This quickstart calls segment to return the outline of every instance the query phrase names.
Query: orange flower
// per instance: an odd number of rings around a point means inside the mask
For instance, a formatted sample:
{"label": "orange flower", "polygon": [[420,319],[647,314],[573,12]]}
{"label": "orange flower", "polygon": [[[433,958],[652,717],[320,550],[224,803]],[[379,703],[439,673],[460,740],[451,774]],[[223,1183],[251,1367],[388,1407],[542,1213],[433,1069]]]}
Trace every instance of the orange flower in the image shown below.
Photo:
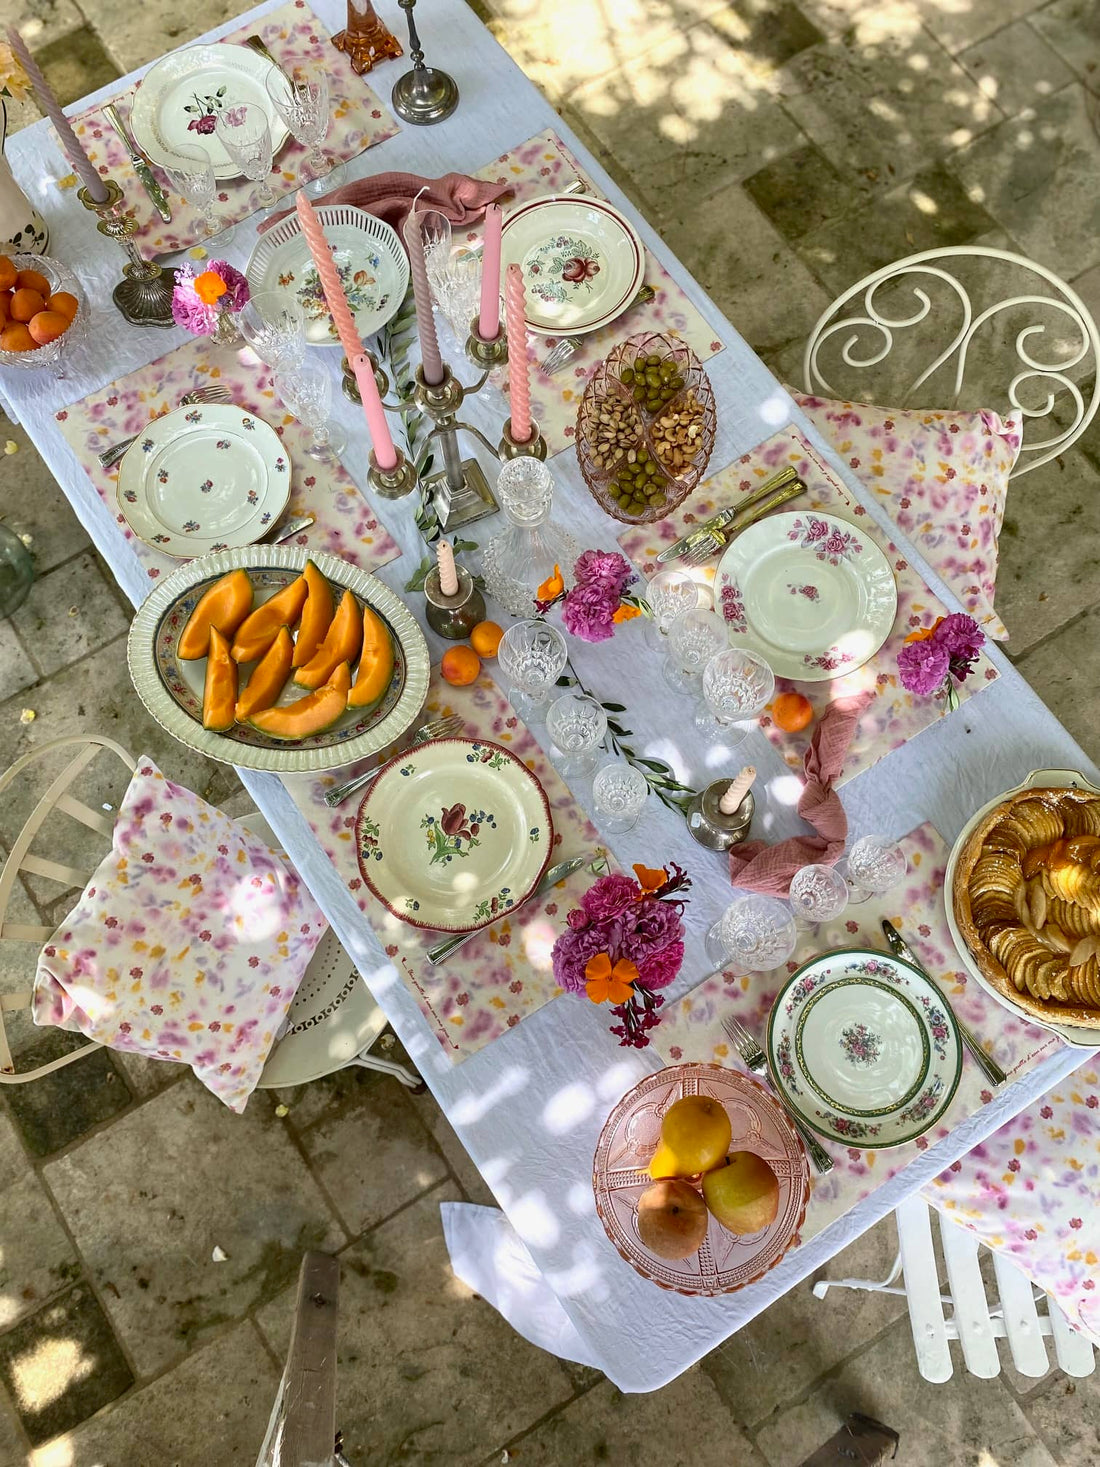
{"label": "orange flower", "polygon": [[668,878],[667,870],[663,868],[649,868],[636,863],[632,868],[641,888],[639,899],[665,884]]}
{"label": "orange flower", "polygon": [[903,643],[907,645],[921,641],[930,639],[944,619],[943,617],[939,617],[932,627],[915,631],[906,636]]}
{"label": "orange flower", "polygon": [[640,609],[632,604],[626,602],[622,602],[612,616],[612,622],[615,624],[620,624],[635,618],[641,615]]}
{"label": "orange flower", "polygon": [[559,566],[555,563],[553,575],[548,578],[537,588],[536,599],[543,602],[553,601],[564,592],[564,582]]}
{"label": "orange flower", "polygon": [[214,305],[220,297],[226,293],[228,288],[222,277],[212,270],[208,270],[197,276],[194,282],[195,293],[203,303],[209,305]]}
{"label": "orange flower", "polygon": [[588,960],[585,969],[587,997],[596,1004],[610,1000],[614,1006],[626,1002],[633,996],[633,983],[638,979],[638,968],[631,962],[621,958],[612,966],[609,954],[601,953]]}

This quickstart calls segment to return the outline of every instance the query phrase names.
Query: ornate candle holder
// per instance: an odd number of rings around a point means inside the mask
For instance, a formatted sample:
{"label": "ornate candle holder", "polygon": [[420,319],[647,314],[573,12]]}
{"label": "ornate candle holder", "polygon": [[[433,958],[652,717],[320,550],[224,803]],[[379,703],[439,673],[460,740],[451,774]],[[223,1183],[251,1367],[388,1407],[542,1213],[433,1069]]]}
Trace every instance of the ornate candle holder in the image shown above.
{"label": "ornate candle holder", "polygon": [[[341,385],[344,395],[353,402],[361,405],[362,399],[357,382],[346,355],[341,358],[342,381]],[[389,379],[374,353],[363,347],[364,352],[370,362],[380,398],[385,399],[389,386]],[[399,405],[383,403],[391,410],[397,410]]]}
{"label": "ornate candle holder", "polygon": [[391,99],[394,110],[402,120],[417,125],[433,124],[444,120],[454,112],[459,100],[459,90],[454,80],[448,73],[426,66],[413,15],[415,0],[398,0],[399,5],[407,13],[410,54],[414,67],[398,79],[393,88]]}
{"label": "ornate candle holder", "polygon": [[427,601],[426,618],[430,627],[446,640],[461,641],[468,637],[474,626],[485,619],[486,607],[483,595],[476,587],[469,572],[462,566],[455,567],[459,585],[458,592],[453,596],[445,596],[441,590],[439,570],[436,565],[430,569],[424,582],[424,593]]}
{"label": "ornate candle holder", "polygon": [[402,46],[377,15],[372,0],[347,0],[347,27],[332,38],[332,45],[348,55],[353,69],[359,75],[369,72],[376,63],[388,58],[399,58],[403,53]]}
{"label": "ornate candle holder", "polygon": [[97,231],[117,241],[127,256],[128,262],[123,269],[125,279],[115,287],[112,296],[116,306],[127,321],[136,326],[154,326],[169,327],[174,325],[171,306],[175,272],[143,257],[132,239],[138,229],[137,222],[124,210],[122,190],[114,180],[106,179],[107,198],[102,204],[94,202],[84,186],[77,192],[82,205],[98,216]]}
{"label": "ornate candle holder", "polygon": [[481,390],[488,378],[487,370],[471,387],[466,387],[456,379],[448,364],[443,364],[443,381],[435,386],[424,381],[422,368],[417,368],[413,402],[435,423],[428,440],[437,439],[444,465],[443,471],[425,480],[425,489],[431,496],[436,517],[442,529],[449,531],[462,525],[472,523],[496,512],[499,505],[478,462],[473,459],[461,459],[456,436],[460,430],[472,434],[495,456],[497,451],[482,432],[473,425],[458,421],[457,414],[465,397]]}
{"label": "ornate candle holder", "polygon": [[732,815],[725,815],[720,808],[720,801],[731,785],[728,777],[713,782],[694,796],[687,808],[686,815],[689,831],[698,843],[711,850],[725,851],[747,839],[755,809],[753,791],[748,791]]}
{"label": "ornate candle holder", "polygon": [[508,360],[508,350],[506,334],[503,329],[498,330],[496,338],[487,341],[481,337],[478,330],[479,317],[474,316],[465,345],[466,354],[473,363],[483,371],[487,373],[498,367],[506,364]]}
{"label": "ornate candle holder", "polygon": [[498,455],[503,461],[523,456],[530,456],[543,461],[547,458],[547,442],[542,436],[536,421],[532,418],[532,433],[526,441],[517,441],[512,434],[511,417],[504,422],[501,439],[498,448]]}

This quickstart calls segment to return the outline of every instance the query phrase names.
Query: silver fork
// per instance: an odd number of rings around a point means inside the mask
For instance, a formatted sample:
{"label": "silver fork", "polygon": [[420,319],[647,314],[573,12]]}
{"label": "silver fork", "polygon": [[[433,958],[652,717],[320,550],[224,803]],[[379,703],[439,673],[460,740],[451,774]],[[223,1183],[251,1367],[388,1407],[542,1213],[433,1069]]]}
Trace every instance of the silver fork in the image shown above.
{"label": "silver fork", "polygon": [[[745,1065],[755,1074],[765,1076],[774,1094],[776,1092],[768,1071],[764,1053],[759,1044],[735,1018],[727,1015],[722,1021],[722,1026],[727,1036],[733,1043]],[[801,1138],[818,1171],[826,1173],[832,1170],[834,1163],[811,1130],[792,1110],[780,1094],[776,1096]]]}
{"label": "silver fork", "polygon": [[[463,719],[456,714],[444,718],[431,720],[421,726],[409,742],[400,750],[400,754],[406,753],[415,747],[433,739],[447,737],[459,733],[463,726]],[[334,809],[351,795],[361,790],[370,784],[383,766],[378,766],[326,792],[324,798],[326,805]]]}
{"label": "silver fork", "polygon": [[797,479],[757,506],[746,518],[726,529],[715,529],[708,532],[680,558],[683,565],[689,568],[698,568],[715,555],[723,551],[741,532],[757,522],[771,512],[805,492],[806,486],[803,480]]}
{"label": "silver fork", "polygon": [[[553,375],[569,362],[583,343],[583,337],[574,336],[561,339],[550,352],[544,362],[541,370],[548,375]],[[652,286],[645,283],[622,313],[624,315],[639,305],[645,304],[655,299],[656,291]]]}
{"label": "silver fork", "polygon": [[[231,399],[231,394],[226,387],[219,385],[211,385],[187,393],[180,398],[178,407],[190,406],[200,403],[228,403]],[[99,461],[104,468],[113,467],[141,434],[137,434],[112,445],[98,454]]]}

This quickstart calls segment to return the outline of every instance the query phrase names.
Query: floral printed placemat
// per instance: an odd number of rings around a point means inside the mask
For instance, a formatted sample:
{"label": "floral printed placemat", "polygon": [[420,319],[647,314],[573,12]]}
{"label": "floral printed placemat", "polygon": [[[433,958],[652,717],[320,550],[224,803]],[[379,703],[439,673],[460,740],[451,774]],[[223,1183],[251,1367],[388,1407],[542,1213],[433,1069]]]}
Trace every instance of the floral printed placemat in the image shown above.
{"label": "floral printed placemat", "polygon": [[[602,329],[582,337],[580,346],[567,365],[552,377],[538,369],[556,343],[556,338],[530,335],[529,350],[532,360],[531,385],[531,409],[552,456],[573,443],[577,413],[586,382],[612,347],[627,337],[645,331],[665,331],[684,339],[703,362],[722,350],[722,343],[674,280],[647,248],[644,281],[656,291],[654,300],[631,310]],[[505,207],[539,195],[560,192],[580,177],[595,196],[600,194],[563,141],[550,128],[514,148],[475,173],[474,177],[512,186],[512,195],[504,200]],[[480,243],[483,228],[472,225],[466,240]]]}
{"label": "floral printed placemat", "polygon": [[[894,923],[947,996],[958,1018],[983,1042],[1013,1081],[1062,1043],[1054,1034],[1032,1025],[1000,1005],[961,969],[947,923],[943,884],[949,848],[934,827],[926,822],[901,840],[910,864],[904,885],[885,896],[849,907],[838,920],[803,934],[790,963],[776,972],[738,977],[731,972],[710,977],[665,1011],[663,1022],[653,1032],[653,1045],[667,1063],[712,1062],[736,1068],[745,1068],[720,1025],[723,1017],[731,1013],[762,1042],[774,998],[789,974],[818,953],[841,947],[869,947],[887,952],[880,924],[884,916]],[[992,1098],[988,1082],[965,1049],[963,1075],[945,1122],[913,1142],[885,1150],[868,1150],[822,1141],[835,1163],[830,1174],[811,1173],[812,1197],[801,1236],[806,1241],[903,1168],[922,1150],[949,1134],[952,1128]]]}
{"label": "floral printed placemat", "polygon": [[[821,511],[859,525],[861,532],[879,543],[890,561],[897,588],[897,612],[892,631],[878,652],[858,670],[827,681],[794,683],[777,677],[776,693],[795,688],[809,699],[819,716],[834,699],[869,689],[876,695],[861,717],[837,784],[842,785],[945,715],[943,705],[936,697],[917,697],[900,686],[896,657],[910,632],[930,627],[950,610],[857,503],[796,428],[786,428],[703,483],[678,510],[652,525],[629,528],[618,540],[626,554],[647,578],[663,568],[654,560],[659,551],[718,510],[735,503],[781,469],[792,464],[807,483],[809,493],[786,505],[781,512]],[[785,733],[765,714],[760,725],[789,767],[801,771],[814,723],[804,733]],[[957,688],[960,704],[1000,676],[989,659],[981,655],[970,677]],[[726,586],[716,599],[718,608],[730,622],[744,614],[733,587]],[[718,559],[696,572],[699,579],[712,584]]]}
{"label": "floral printed placemat", "polygon": [[[541,899],[531,901],[513,915],[504,917],[437,967],[426,962],[425,951],[441,939],[437,932],[418,929],[391,915],[362,882],[356,851],[355,830],[358,801],[353,797],[335,811],[324,805],[323,792],[357,772],[352,767],[319,777],[285,776],[286,787],[311,826],[321,846],[346,883],[447,1054],[459,1063],[561,993],[552,972],[551,951],[568,912],[594,879],[585,866]],[[538,778],[549,800],[555,829],[552,864],[577,855],[603,856],[598,834],[531,734],[487,675],[468,687],[450,687],[434,668],[424,716],[461,715],[467,735],[507,746]]]}
{"label": "floral printed placemat", "polygon": [[[324,149],[343,161],[352,158],[398,132],[398,125],[365,80],[354,73],[347,57],[332,46],[328,32],[304,0],[293,0],[223,37],[223,44],[241,44],[247,37],[258,33],[279,61],[321,61],[329,80],[331,121]],[[110,176],[122,187],[127,208],[140,225],[135,240],[152,253],[172,253],[204,240],[208,234],[199,211],[172,189],[163,170],[154,166],[154,173],[168,197],[173,219],[167,224],[159,217],[135,173],[124,145],[104,118],[100,104],[72,118],[73,128],[92,162],[103,176]],[[258,186],[241,177],[221,181],[215,203],[223,226],[240,221],[255,212]],[[296,189],[298,166],[309,150],[290,136],[277,155],[269,181],[280,196]],[[215,99],[197,98],[193,104],[203,109],[190,123],[201,146],[203,119],[214,111]],[[129,88],[112,99],[128,126],[134,91]]]}
{"label": "floral printed placemat", "polygon": [[336,460],[315,461],[304,451],[311,436],[275,399],[271,369],[259,361],[243,362],[253,354],[230,346],[216,346],[206,337],[196,337],[156,360],[55,414],[63,434],[74,450],[102,499],[114,515],[151,580],[174,569],[181,561],[139,540],[126,524],[117,504],[118,466],[104,470],[97,457],[104,448],[142,431],[151,419],[175,408],[183,394],[211,383],[227,386],[232,403],[270,424],[284,441],[291,467],[291,496],[286,515],[314,514],[316,522],[291,542],[336,555],[371,571],[402,554],[346,471]]}

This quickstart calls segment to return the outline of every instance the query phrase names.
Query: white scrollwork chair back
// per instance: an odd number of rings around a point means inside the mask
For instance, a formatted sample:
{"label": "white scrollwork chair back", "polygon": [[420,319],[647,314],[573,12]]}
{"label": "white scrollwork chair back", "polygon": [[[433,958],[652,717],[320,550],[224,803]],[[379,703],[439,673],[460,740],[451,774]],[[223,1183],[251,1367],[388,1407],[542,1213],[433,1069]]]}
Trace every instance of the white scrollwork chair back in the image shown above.
{"label": "white scrollwork chair back", "polygon": [[[1022,475],[1057,457],[1081,436],[1100,407],[1097,367],[1100,362],[1100,337],[1091,313],[1073,289],[1052,272],[1022,256],[985,246],[972,245],[930,250],[907,257],[867,275],[831,303],[812,329],[804,352],[803,373],[806,392],[903,408],[988,408],[1019,418],[1024,444],[1011,477]],[[1006,283],[1021,271],[1027,278],[1022,292],[1005,293]]]}

